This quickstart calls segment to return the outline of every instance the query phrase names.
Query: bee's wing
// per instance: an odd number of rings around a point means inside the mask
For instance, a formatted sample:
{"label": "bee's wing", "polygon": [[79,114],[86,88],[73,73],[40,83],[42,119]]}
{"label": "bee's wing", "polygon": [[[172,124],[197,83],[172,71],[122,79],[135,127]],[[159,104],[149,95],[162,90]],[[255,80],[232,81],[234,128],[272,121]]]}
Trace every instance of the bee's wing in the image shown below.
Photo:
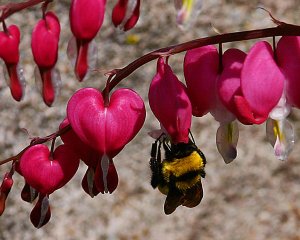
{"label": "bee's wing", "polygon": [[201,182],[199,182],[196,186],[190,189],[184,194],[183,199],[182,205],[186,207],[192,208],[197,206],[201,201],[203,197],[203,190]]}
{"label": "bee's wing", "polygon": [[169,191],[166,200],[165,199],[164,210],[165,214],[168,215],[172,213],[176,210],[176,208],[182,204],[183,196],[183,194],[178,191],[176,191],[169,189]]}

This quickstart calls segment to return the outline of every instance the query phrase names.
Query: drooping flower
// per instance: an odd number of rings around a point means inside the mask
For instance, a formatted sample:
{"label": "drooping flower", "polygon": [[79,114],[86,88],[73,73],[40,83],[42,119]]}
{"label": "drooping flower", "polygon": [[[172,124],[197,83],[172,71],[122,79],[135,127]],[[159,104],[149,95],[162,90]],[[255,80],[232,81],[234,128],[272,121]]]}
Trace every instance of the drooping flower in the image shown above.
{"label": "drooping flower", "polygon": [[[141,128],[144,122],[146,113],[143,101],[136,92],[130,89],[120,89],[115,91],[111,96],[108,105],[105,105],[102,94],[98,90],[91,88],[86,88],[78,91],[72,96],[68,103],[67,110],[68,119],[74,131],[81,141],[97,152],[101,158],[98,161],[94,174],[94,182],[98,190],[103,193],[108,192],[112,193],[118,185],[118,176],[113,163],[113,158],[123,149],[125,145],[131,141]],[[89,183],[89,177],[85,180]]]}
{"label": "drooping flower", "polygon": [[42,82],[42,95],[45,103],[50,107],[55,99],[55,98],[58,93],[60,85],[60,79],[58,71],[54,68],[57,61],[58,53],[58,47],[60,32],[60,27],[59,20],[53,12],[47,12],[44,19],[42,19],[38,22],[33,30],[32,35],[32,39],[31,46],[34,59],[38,67],[35,72],[36,72],[36,79],[37,83]]}
{"label": "drooping flower", "polygon": [[[74,62],[74,66],[76,75],[79,80],[82,81],[88,72],[89,68],[93,67],[89,61],[92,57],[90,52],[95,52],[94,48],[91,44],[92,40],[94,39],[102,25],[104,17],[106,2],[106,0],[72,0],[70,10],[70,22],[71,30],[76,40],[71,39],[69,43],[68,50],[68,55],[72,57],[75,55],[76,60]],[[71,52],[75,50],[75,54]]]}
{"label": "drooping flower", "polygon": [[25,81],[23,74],[23,70],[20,66],[19,63],[20,53],[19,55],[20,34],[20,30],[16,25],[12,25],[4,31],[0,31],[0,58],[4,61],[6,68],[6,76],[13,97],[16,101],[20,101],[24,95]]}
{"label": "drooping flower", "polygon": [[293,148],[295,140],[295,135],[293,125],[286,119],[291,111],[292,107],[300,108],[300,100],[298,92],[299,88],[298,62],[300,59],[300,37],[295,37],[283,36],[278,42],[276,52],[277,61],[278,65],[283,73],[285,78],[284,90],[279,102],[270,114],[270,119],[268,119],[266,129],[267,136],[270,143],[273,147],[275,156],[280,160],[286,160]]}
{"label": "drooping flower", "polygon": [[[188,93],[192,103],[193,111],[193,115],[198,116],[202,116],[210,112],[220,124],[216,136],[216,142],[218,150],[227,164],[237,157],[237,153],[236,149],[238,138],[238,128],[236,123],[234,122],[235,116],[226,109],[219,97],[217,90],[218,83],[220,77],[219,54],[217,50],[214,46],[206,46],[187,51],[184,61],[184,72]],[[227,72],[228,70],[224,65],[223,72]]]}
{"label": "drooping flower", "polygon": [[139,18],[140,10],[140,0],[118,0],[118,1],[114,7],[112,13],[112,21],[115,27],[118,27],[126,32],[135,26]]}
{"label": "drooping flower", "polygon": [[40,193],[47,195],[60,188],[63,186],[73,177],[77,170],[79,165],[79,159],[70,146],[66,145],[61,145],[55,149],[55,151],[51,154],[47,146],[42,144],[38,144],[27,149],[22,155],[20,162],[20,169],[23,176],[26,182]]}
{"label": "drooping flower", "polygon": [[245,60],[241,73],[241,87],[242,95],[235,96],[235,103],[241,116],[245,118],[249,123],[260,124],[266,121],[271,111],[277,104],[282,96],[284,83],[284,77],[277,65],[274,59],[274,54],[269,43],[262,41],[257,43],[252,47]]}
{"label": "drooping flower", "polygon": [[179,143],[189,143],[189,130],[191,127],[192,109],[190,101],[187,92],[186,88],[182,82],[180,82],[170,67],[165,61],[164,58],[159,58],[157,64],[157,72],[152,81],[149,90],[149,102],[151,109],[156,117],[164,128],[174,144]]}

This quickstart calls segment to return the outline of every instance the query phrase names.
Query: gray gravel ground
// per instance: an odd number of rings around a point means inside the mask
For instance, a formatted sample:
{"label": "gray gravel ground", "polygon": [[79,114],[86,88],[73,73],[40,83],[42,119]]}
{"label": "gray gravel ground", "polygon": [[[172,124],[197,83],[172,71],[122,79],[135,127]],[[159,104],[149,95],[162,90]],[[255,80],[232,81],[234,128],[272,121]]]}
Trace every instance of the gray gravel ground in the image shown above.
{"label": "gray gravel ground", "polygon": [[[146,121],[142,131],[136,137],[115,159],[120,181],[117,190],[111,195],[99,195],[93,199],[83,192],[80,182],[87,167],[82,165],[72,181],[63,188],[51,195],[52,218],[46,226],[37,230],[30,224],[29,215],[33,206],[22,201],[19,196],[24,182],[19,176],[14,176],[15,184],[7,202],[7,209],[0,219],[0,239],[46,240],[55,239],[70,240],[81,239],[98,240],[153,239],[176,240],[183,239],[194,240],[198,239],[251,240],[271,239],[300,240],[300,143],[296,142],[294,150],[286,163],[276,160],[272,153],[272,147],[266,142],[265,126],[240,126],[240,139],[238,147],[238,158],[232,163],[226,166],[217,151],[215,144],[215,133],[218,126],[211,116],[193,119],[193,133],[197,143],[205,154],[208,161],[206,170],[207,176],[203,182],[205,196],[199,206],[193,209],[179,208],[170,216],[163,215],[163,205],[165,197],[149,185],[150,173],[148,165],[150,147],[152,140],[146,133],[158,127],[158,123],[149,110],[147,99],[148,86],[155,73],[155,61],[139,69],[120,85],[133,88],[141,94],[148,108]],[[35,8],[14,15],[6,22],[18,24],[22,30],[22,60],[27,80],[26,96],[21,103],[14,102],[2,78],[0,85],[0,160],[16,154],[30,142],[30,136],[44,136],[55,131],[65,115],[66,103],[74,91],[85,86],[104,87],[105,77],[101,74],[110,69],[122,67],[142,55],[154,49],[204,36],[215,35],[211,25],[221,32],[228,32],[273,26],[267,13],[256,7],[263,6],[272,12],[275,17],[290,23],[299,24],[300,8],[299,0],[266,0],[260,1],[232,0],[203,0],[204,4],[203,11],[194,28],[184,32],[177,28],[174,19],[175,11],[170,0],[143,1],[141,17],[136,28],[125,34],[113,28],[110,19],[112,3],[108,4],[105,22],[97,38],[99,49],[99,69],[103,72],[94,74],[85,83],[78,83],[75,78],[65,52],[70,34],[67,9],[70,1],[54,1],[53,8],[59,16],[63,30],[61,38],[58,66],[62,75],[63,86],[62,93],[54,107],[46,108],[34,85],[32,56],[30,49],[30,34],[36,21],[40,16],[40,12]],[[180,79],[183,79],[182,68],[182,61],[184,54],[170,58],[170,63]],[[247,51],[254,41],[225,44],[225,47],[238,47]],[[294,124],[299,137],[299,112],[295,111],[290,117]],[[126,38],[131,34],[135,34],[140,40],[134,45],[126,43]],[[1,166],[1,177],[10,166]],[[29,136],[21,129],[27,128]],[[1,4],[9,1],[1,0]]]}

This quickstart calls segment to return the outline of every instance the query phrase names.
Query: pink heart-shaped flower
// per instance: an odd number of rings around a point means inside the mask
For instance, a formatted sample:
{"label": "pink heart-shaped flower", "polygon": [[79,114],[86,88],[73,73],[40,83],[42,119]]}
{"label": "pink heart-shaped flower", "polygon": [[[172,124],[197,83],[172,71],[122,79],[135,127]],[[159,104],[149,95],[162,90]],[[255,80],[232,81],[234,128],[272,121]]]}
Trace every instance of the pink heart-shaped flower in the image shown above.
{"label": "pink heart-shaped flower", "polygon": [[71,98],[68,103],[67,110],[68,119],[77,136],[85,143],[96,150],[102,155],[106,154],[108,157],[112,158],[121,151],[126,144],[133,139],[144,123],[146,113],[143,101],[137,93],[129,89],[120,89],[115,91],[111,96],[108,107],[104,105],[104,101],[101,92],[92,88],[85,88],[76,92]]}
{"label": "pink heart-shaped flower", "polygon": [[53,155],[53,159],[51,159],[50,152],[47,146],[42,144],[38,144],[27,149],[23,154],[20,160],[20,169],[27,183],[39,192],[45,194],[49,194],[65,185],[69,180],[73,177],[77,170],[79,165],[79,158],[74,152],[72,148],[67,145],[61,145],[55,149]]}

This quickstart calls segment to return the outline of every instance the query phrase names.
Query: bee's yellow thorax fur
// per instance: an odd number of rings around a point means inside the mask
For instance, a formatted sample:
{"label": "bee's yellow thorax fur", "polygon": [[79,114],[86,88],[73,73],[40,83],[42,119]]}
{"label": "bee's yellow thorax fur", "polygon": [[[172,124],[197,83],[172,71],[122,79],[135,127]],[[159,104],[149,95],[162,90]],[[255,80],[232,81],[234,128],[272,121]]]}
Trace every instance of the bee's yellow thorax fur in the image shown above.
{"label": "bee's yellow thorax fur", "polygon": [[165,179],[168,183],[171,174],[175,176],[175,177],[179,177],[184,174],[189,172],[194,171],[200,170],[204,168],[204,165],[203,160],[196,150],[190,154],[190,155],[183,158],[178,159],[174,159],[171,161],[163,161],[162,164],[162,171]]}

